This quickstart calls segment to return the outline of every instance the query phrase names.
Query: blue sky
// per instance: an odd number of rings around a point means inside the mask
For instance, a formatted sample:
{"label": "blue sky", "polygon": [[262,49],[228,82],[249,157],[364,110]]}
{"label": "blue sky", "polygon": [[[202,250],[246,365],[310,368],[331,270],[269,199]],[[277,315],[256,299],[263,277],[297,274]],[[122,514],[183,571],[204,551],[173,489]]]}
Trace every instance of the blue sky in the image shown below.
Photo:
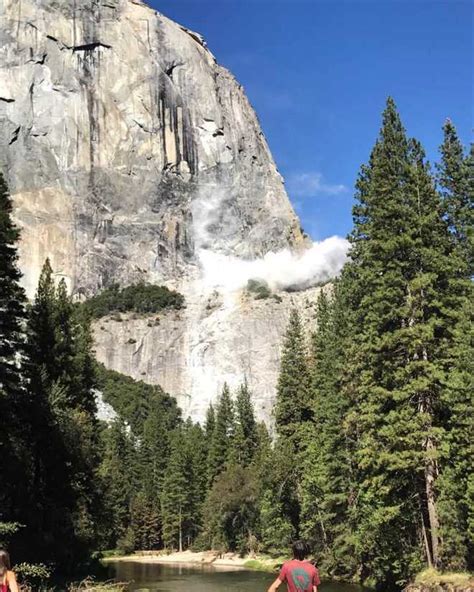
{"label": "blue sky", "polygon": [[344,235],[350,230],[353,187],[360,165],[366,161],[377,134],[386,97],[391,94],[396,101],[409,134],[421,140],[431,161],[437,158],[443,122],[447,116],[454,121],[465,144],[470,143],[473,124],[473,3],[462,0],[151,0],[152,6],[173,20],[203,34],[219,62],[229,68],[243,85],[257,113],[279,169],[287,181],[287,190],[307,232],[316,240],[335,234]]}

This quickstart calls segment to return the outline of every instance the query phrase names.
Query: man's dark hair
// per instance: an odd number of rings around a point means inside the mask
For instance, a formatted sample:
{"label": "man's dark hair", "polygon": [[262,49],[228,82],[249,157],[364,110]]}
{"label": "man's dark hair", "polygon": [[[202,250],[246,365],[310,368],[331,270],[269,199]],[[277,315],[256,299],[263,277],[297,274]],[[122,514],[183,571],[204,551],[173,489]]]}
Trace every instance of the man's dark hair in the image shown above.
{"label": "man's dark hair", "polygon": [[302,540],[298,540],[293,543],[292,548],[294,558],[301,561],[305,559],[309,554],[309,549],[308,544],[304,541]]}

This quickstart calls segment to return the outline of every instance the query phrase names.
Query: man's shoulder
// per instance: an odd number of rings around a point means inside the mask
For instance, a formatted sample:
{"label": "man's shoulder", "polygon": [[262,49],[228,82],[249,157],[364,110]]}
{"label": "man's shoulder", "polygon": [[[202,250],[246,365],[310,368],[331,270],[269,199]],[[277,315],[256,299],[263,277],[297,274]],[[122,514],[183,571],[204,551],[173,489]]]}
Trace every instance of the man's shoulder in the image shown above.
{"label": "man's shoulder", "polygon": [[299,568],[303,567],[303,568],[308,570],[309,571],[318,571],[316,567],[311,562],[307,561],[300,561],[292,559],[288,561],[283,564],[283,567],[288,569]]}

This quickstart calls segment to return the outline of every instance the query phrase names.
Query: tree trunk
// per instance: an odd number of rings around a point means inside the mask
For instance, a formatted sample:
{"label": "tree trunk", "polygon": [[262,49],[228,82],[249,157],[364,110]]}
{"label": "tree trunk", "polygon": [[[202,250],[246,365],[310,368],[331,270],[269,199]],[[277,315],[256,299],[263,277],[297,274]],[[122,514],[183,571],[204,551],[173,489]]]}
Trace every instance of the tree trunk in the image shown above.
{"label": "tree trunk", "polygon": [[425,550],[425,553],[429,569],[433,567],[432,555],[431,552],[430,544],[428,539],[422,507],[420,501],[420,509],[421,525],[423,542]]}
{"label": "tree trunk", "polygon": [[[425,467],[425,479],[427,504],[430,527],[430,531],[432,554],[432,560],[435,567],[439,567],[439,522],[435,499],[435,485],[437,474],[437,470],[436,461],[431,458],[429,458]],[[426,450],[431,457],[435,449],[435,448],[432,438],[428,437],[426,441]]]}
{"label": "tree trunk", "polygon": [[[435,485],[438,474],[437,464],[435,458],[436,446],[431,435],[428,434],[425,441],[425,449],[427,456],[424,474],[425,474],[425,484],[430,533],[433,564],[435,568],[439,567],[439,520],[436,506]],[[431,417],[433,416],[432,407],[432,397],[427,396],[425,401],[422,405],[422,412],[429,412]],[[428,362],[428,354],[426,348],[423,346],[423,360]]]}

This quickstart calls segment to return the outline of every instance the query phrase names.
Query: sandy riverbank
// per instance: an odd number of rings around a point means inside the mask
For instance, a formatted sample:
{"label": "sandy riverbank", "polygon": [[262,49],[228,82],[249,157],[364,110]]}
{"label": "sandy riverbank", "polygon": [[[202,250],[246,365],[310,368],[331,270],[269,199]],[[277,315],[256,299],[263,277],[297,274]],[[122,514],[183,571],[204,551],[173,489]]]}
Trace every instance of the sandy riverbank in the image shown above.
{"label": "sandy riverbank", "polygon": [[167,553],[162,552],[138,552],[131,555],[108,557],[103,561],[130,561],[144,563],[176,564],[187,565],[210,565],[217,567],[243,569],[259,569],[271,571],[276,568],[279,562],[271,558],[254,555],[243,557],[235,553],[220,553],[212,551],[198,552],[188,551]]}

